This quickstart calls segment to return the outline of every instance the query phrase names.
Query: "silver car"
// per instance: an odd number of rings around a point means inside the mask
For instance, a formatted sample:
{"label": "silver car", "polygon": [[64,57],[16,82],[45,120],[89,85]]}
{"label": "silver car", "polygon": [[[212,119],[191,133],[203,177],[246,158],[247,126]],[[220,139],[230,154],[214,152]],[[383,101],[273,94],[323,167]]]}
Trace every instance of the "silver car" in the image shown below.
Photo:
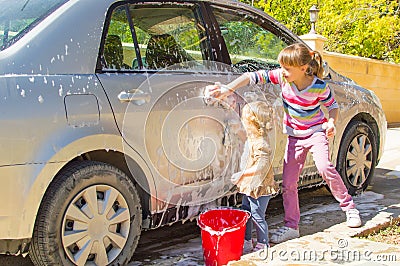
{"label": "silver car", "polygon": [[[240,198],[230,181],[230,176],[239,170],[244,141],[239,112],[246,101],[263,100],[274,106],[276,113],[275,131],[271,139],[275,146],[272,166],[277,182],[281,181],[282,163],[286,138],[281,132],[282,103],[278,86],[272,85],[246,87],[237,91],[236,99],[229,103],[208,104],[204,96],[204,86],[218,82],[229,82],[245,71],[278,68],[276,58],[282,48],[301,40],[271,17],[261,11],[236,1],[210,0],[156,1],[78,0],[0,0],[0,109],[0,167],[1,187],[0,252],[8,254],[29,254],[35,265],[125,265],[136,249],[142,229],[151,229],[182,220],[193,219],[205,208],[240,204]],[[363,88],[326,66],[325,78],[333,90],[340,107],[340,118],[336,136],[332,141],[331,157],[352,194],[366,189],[382,154],[386,131],[386,120],[379,101],[373,92]],[[310,157],[299,181],[300,187],[324,185]]]}

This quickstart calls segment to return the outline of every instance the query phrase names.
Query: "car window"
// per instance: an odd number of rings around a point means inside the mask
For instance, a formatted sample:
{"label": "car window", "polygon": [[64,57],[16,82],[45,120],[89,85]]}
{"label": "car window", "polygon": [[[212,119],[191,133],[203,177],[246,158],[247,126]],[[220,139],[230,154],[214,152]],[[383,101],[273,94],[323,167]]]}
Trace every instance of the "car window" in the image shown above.
{"label": "car window", "polygon": [[102,57],[102,66],[104,70],[126,70],[131,69],[132,60],[136,57],[135,48],[128,18],[126,6],[122,5],[115,8],[112,13],[106,37],[104,41],[104,45]]}
{"label": "car window", "polygon": [[244,14],[238,14],[237,11],[226,9],[221,9],[215,5],[213,8],[213,12],[220,27],[221,33],[223,37],[233,65],[242,72],[253,71],[257,69],[266,69],[275,68],[279,66],[277,59],[279,52],[288,45],[279,37],[258,23],[251,16]]}
{"label": "car window", "polygon": [[15,0],[11,1],[7,0],[0,0],[1,11],[0,14],[0,51],[10,46],[46,17],[54,10],[66,2],[68,0],[55,0],[51,1],[47,0]]}
{"label": "car window", "polygon": [[[208,45],[206,34],[202,25],[198,18],[196,5],[177,5],[167,4],[153,5],[149,4],[143,5],[139,5],[131,4],[127,10],[125,6],[120,6],[113,11],[108,31],[105,42],[103,56],[104,60],[103,69],[133,70],[144,69],[157,70],[179,65],[183,68],[191,66],[188,62],[196,62],[200,65],[206,58],[206,52]],[[133,27],[131,32],[130,22],[131,21]]]}

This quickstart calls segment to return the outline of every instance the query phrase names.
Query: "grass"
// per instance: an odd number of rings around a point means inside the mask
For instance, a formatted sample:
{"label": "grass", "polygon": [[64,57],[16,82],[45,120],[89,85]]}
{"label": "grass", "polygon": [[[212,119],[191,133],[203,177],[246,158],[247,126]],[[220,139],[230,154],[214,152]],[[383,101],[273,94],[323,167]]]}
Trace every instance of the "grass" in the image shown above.
{"label": "grass", "polygon": [[388,226],[383,228],[376,232],[367,235],[362,237],[362,238],[373,241],[386,243],[389,244],[396,245],[400,245],[400,220],[392,220],[388,225]]}

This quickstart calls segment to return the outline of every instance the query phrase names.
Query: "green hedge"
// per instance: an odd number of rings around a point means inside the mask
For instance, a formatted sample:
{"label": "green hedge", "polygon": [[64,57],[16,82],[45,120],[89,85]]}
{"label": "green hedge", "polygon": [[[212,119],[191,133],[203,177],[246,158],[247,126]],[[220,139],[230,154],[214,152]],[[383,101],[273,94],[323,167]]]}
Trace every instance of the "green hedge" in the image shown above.
{"label": "green hedge", "polygon": [[[400,17],[399,2],[396,0],[332,0],[328,1],[318,1],[319,14],[319,18],[316,24],[316,31],[328,39],[325,45],[325,50],[335,52],[382,60],[389,62],[400,63]],[[308,33],[310,29],[309,15],[308,10],[317,1],[303,0],[261,0],[253,4],[263,10],[285,25],[296,34],[300,35]],[[240,0],[244,2],[248,3],[250,1]]]}

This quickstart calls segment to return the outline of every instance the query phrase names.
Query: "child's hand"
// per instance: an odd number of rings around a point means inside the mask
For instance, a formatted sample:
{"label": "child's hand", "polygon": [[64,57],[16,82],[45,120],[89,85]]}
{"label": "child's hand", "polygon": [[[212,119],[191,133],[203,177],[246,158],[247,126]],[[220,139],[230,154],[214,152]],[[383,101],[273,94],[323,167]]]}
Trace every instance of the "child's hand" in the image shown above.
{"label": "child's hand", "polygon": [[220,88],[218,84],[213,84],[215,85],[207,85],[204,92],[204,96],[207,98],[215,97],[216,94],[219,93]]}
{"label": "child's hand", "polygon": [[205,87],[204,94],[204,98],[205,102],[209,105],[213,105],[214,104],[218,101],[218,97],[220,94],[220,87],[217,83],[213,85],[208,85]]}
{"label": "child's hand", "polygon": [[227,86],[223,85],[219,82],[217,82],[213,85],[210,85],[206,86],[204,93],[204,95],[205,99],[208,104],[213,104],[219,100],[223,100],[232,94],[232,92]]}
{"label": "child's hand", "polygon": [[240,182],[242,182],[243,178],[250,177],[251,177],[257,174],[257,168],[253,166],[253,167],[248,168],[243,171],[239,172],[233,174],[231,178],[231,182],[236,185]]}
{"label": "child's hand", "polygon": [[204,93],[204,96],[208,98],[224,98],[230,95],[233,92],[225,85],[223,85],[219,82],[214,83],[216,84],[206,86]]}
{"label": "child's hand", "polygon": [[326,135],[328,138],[333,137],[336,133],[336,129],[334,123],[332,119],[329,119],[329,121],[322,124],[322,128],[326,130]]}

